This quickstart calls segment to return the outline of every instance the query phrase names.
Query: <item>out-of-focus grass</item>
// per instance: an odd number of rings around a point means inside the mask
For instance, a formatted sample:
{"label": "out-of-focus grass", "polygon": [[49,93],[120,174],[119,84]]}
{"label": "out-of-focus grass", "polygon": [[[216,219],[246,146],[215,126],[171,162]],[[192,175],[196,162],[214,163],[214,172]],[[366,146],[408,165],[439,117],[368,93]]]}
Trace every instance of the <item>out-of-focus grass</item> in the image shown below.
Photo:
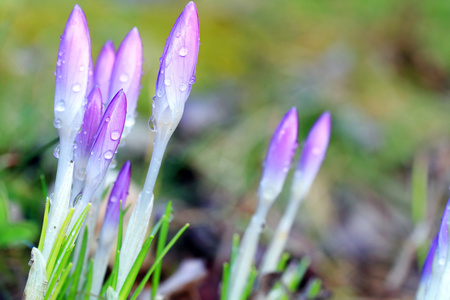
{"label": "out-of-focus grass", "polygon": [[[410,173],[415,154],[419,151],[427,155],[430,160],[428,201],[436,203],[449,193],[445,191],[450,163],[450,120],[447,116],[450,106],[448,99],[450,60],[450,39],[446,38],[450,22],[450,4],[440,1],[294,1],[196,1],[200,17],[201,41],[196,83],[193,88],[182,123],[170,146],[158,185],[157,198],[173,199],[177,203],[208,209],[211,215],[198,222],[209,226],[212,219],[237,225],[241,231],[256,201],[254,195],[262,167],[261,163],[272,132],[282,115],[292,106],[297,106],[300,116],[300,135],[303,139],[315,119],[324,110],[330,110],[333,117],[333,129],[329,152],[312,192],[302,209],[289,249],[296,255],[308,254],[313,256],[312,265],[329,288],[339,297],[374,296],[380,288],[399,247],[412,229],[410,217]],[[56,164],[50,149],[32,159],[28,168],[16,168],[30,153],[58,136],[52,125],[54,73],[59,37],[74,3],[69,1],[20,1],[0,1],[0,163],[1,181],[5,183],[9,200],[20,208],[18,219],[25,217],[39,225],[44,205],[38,177],[43,173],[51,184]],[[116,46],[133,26],[138,26],[144,45],[144,74],[138,107],[140,119],[136,129],[140,135],[126,142],[136,150],[128,157],[126,147],[119,154],[119,162],[128,159],[138,163],[133,166],[133,180],[142,183],[148,157],[145,146],[151,146],[151,132],[144,129],[149,116],[159,57],[170,29],[184,5],[185,1],[79,1],[86,14],[90,30],[94,60],[106,39],[112,39]],[[404,285],[394,294],[399,297],[412,296],[418,272],[413,269]],[[269,219],[268,233],[284,204],[286,199],[280,199]]]}

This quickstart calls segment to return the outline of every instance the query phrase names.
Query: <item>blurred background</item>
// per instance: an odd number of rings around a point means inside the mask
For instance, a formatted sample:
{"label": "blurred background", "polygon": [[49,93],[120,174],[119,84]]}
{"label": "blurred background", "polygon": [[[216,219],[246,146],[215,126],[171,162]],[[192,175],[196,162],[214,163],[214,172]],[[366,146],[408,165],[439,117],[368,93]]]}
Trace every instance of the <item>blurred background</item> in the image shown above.
{"label": "blurred background", "polygon": [[[161,214],[168,200],[174,201],[175,216],[171,226],[174,232],[187,221],[191,227],[164,262],[163,276],[170,276],[185,258],[203,258],[209,275],[179,293],[176,299],[217,299],[222,263],[229,258],[232,234],[243,232],[256,206],[256,193],[266,149],[272,134],[283,114],[294,105],[298,108],[301,141],[319,114],[326,110],[331,112],[333,120],[332,136],[327,156],[310,193],[300,210],[287,247],[294,260],[306,255],[311,258],[310,276],[319,277],[333,299],[413,299],[419,278],[421,264],[437,228],[449,192],[450,172],[450,79],[450,3],[444,1],[392,0],[363,1],[287,0],[272,1],[242,0],[215,1],[198,0],[201,43],[195,82],[182,121],[169,145],[155,191],[155,215]],[[44,206],[44,193],[41,178],[51,187],[55,175],[57,160],[53,155],[58,132],[53,128],[54,73],[60,36],[75,2],[51,0],[0,0],[0,299],[20,299],[27,275],[30,249],[38,241]],[[89,24],[94,61],[104,42],[110,38],[117,46],[132,27],[138,27],[144,46],[144,72],[136,125],[117,157],[118,166],[131,159],[135,192],[143,185],[152,148],[153,134],[147,126],[160,56],[170,29],[187,1],[77,1],[85,12]],[[288,195],[285,191],[270,211],[261,243],[262,253],[284,209]]]}

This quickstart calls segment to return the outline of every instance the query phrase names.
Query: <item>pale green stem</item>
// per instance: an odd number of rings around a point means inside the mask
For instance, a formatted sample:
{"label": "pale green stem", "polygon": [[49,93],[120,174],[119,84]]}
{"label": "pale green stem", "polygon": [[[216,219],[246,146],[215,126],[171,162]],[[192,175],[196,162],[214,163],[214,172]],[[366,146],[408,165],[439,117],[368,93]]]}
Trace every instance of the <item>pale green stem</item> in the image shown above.
{"label": "pale green stem", "polygon": [[257,249],[260,235],[265,223],[265,219],[268,211],[274,199],[266,199],[261,195],[259,201],[258,206],[256,211],[252,217],[251,221],[245,232],[239,248],[239,252],[231,270],[228,295],[228,300],[240,300],[246,286]]}

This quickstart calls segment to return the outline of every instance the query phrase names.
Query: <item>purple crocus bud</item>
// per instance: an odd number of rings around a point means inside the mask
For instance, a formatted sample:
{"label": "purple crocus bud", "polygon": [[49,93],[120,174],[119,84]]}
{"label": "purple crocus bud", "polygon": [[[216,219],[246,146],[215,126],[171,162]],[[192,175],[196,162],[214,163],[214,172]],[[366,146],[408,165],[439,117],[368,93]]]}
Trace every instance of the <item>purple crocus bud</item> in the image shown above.
{"label": "purple crocus bud", "polygon": [[88,78],[88,82],[86,92],[86,93],[88,96],[93,89],[94,87],[94,67],[92,57],[91,55],[89,63]]}
{"label": "purple crocus bud", "polygon": [[127,96],[127,119],[126,123],[127,131],[134,125],[135,113],[138,98],[140,91],[140,82],[142,71],[142,42],[137,28],[135,26],[128,34],[121,43],[116,55],[113,69],[111,75],[109,90],[109,97],[108,101],[122,88]]}
{"label": "purple crocus bud", "polygon": [[[112,189],[107,207],[104,221],[101,233],[101,240],[109,241],[113,241],[115,237],[115,232],[117,228],[119,222],[120,208],[120,201],[122,201],[122,207],[124,207],[128,192],[130,181],[131,165],[129,161],[127,161],[122,168]],[[110,234],[110,236],[106,235]]]}
{"label": "purple crocus bud", "polygon": [[113,158],[119,144],[124,127],[126,112],[127,100],[124,92],[121,89],[112,100],[106,109],[101,120],[92,145],[86,168],[86,172],[85,187],[83,191],[83,205],[87,205],[92,195],[100,184]]}
{"label": "purple crocus bud", "polygon": [[304,144],[294,177],[292,185],[292,193],[297,194],[304,195],[309,189],[316,176],[316,175],[319,170],[327,150],[331,131],[331,116],[329,112],[324,112],[315,123],[309,133]]}
{"label": "purple crocus bud", "polygon": [[102,96],[99,88],[95,87],[89,95],[83,120],[82,130],[77,136],[75,141],[74,162],[74,176],[72,194],[72,198],[80,192],[85,178],[87,162],[91,152],[91,147],[94,141],[95,135],[99,126],[102,116]]}
{"label": "purple crocus bud", "polygon": [[72,144],[81,126],[84,112],[84,107],[88,80],[90,53],[90,37],[84,11],[76,4],[70,15],[60,42],[56,71],[55,98],[54,110],[55,114],[54,126],[58,129],[60,136],[62,147],[64,143]]}
{"label": "purple crocus bud", "polygon": [[274,133],[268,149],[264,164],[264,168],[259,188],[259,192],[261,199],[266,199],[271,203],[278,196],[281,191],[294,155],[297,147],[298,127],[297,109],[293,107],[286,113]]}
{"label": "purple crocus bud", "polygon": [[430,277],[432,272],[432,268],[438,242],[438,240],[437,235],[433,240],[430,247],[428,254],[424,263],[421,275],[421,281],[425,281],[426,283]]}
{"label": "purple crocus bud", "polygon": [[105,105],[111,100],[109,97],[109,91],[111,75],[114,66],[115,58],[115,52],[114,45],[112,41],[107,41],[103,47],[97,59],[94,76],[94,84],[99,87],[101,92],[103,96],[103,102]]}
{"label": "purple crocus bud", "polygon": [[161,63],[156,84],[156,94],[154,98],[152,124],[157,131],[164,126],[169,128],[172,131],[176,128],[183,114],[185,103],[190,93],[193,84],[196,80],[195,74],[200,42],[199,39],[199,26],[197,10],[195,4],[191,1],[186,6],[176,21],[168,37],[161,59]]}

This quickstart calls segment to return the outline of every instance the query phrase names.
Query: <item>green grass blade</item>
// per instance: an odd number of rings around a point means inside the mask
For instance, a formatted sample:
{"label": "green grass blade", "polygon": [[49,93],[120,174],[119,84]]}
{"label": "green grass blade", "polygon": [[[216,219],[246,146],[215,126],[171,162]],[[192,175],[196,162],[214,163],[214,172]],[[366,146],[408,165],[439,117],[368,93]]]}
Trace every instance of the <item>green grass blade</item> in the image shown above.
{"label": "green grass blade", "polygon": [[66,281],[72,266],[72,263],[68,263],[70,264],[63,270],[59,281],[51,298],[49,299],[54,300],[58,297],[58,296],[61,291],[61,289],[65,283],[65,281]]}
{"label": "green grass blade", "polygon": [[48,190],[47,185],[45,181],[45,176],[46,175],[42,174],[40,176],[41,185],[44,199],[47,198],[48,198]]}
{"label": "green grass blade", "polygon": [[83,263],[83,259],[81,258],[85,257],[86,250],[87,246],[87,238],[88,234],[87,233],[88,231],[86,226],[85,230],[85,234],[83,235],[83,239],[79,255],[75,269],[71,276],[71,278],[73,278],[71,287],[70,288],[69,295],[68,299],[75,299],[77,292],[80,279],[82,275]]}
{"label": "green grass blade", "polygon": [[58,257],[59,257],[63,250],[61,246],[64,240],[65,232],[69,223],[69,222],[72,217],[74,212],[74,208],[71,208],[64,221],[60,229],[54,245],[52,250],[51,251],[47,264],[46,270],[48,278],[49,280],[53,270],[56,262]]}
{"label": "green grass blade", "polygon": [[251,270],[249,275],[247,284],[243,293],[241,297],[241,300],[247,300],[250,295],[252,291],[254,282],[258,274],[258,273],[255,267],[253,266]]}
{"label": "green grass blade", "polygon": [[[58,282],[58,280],[60,281],[62,277],[64,272],[68,267],[66,264],[69,259],[71,253],[74,247],[70,247],[72,248],[66,250],[56,270],[52,275],[50,280],[46,294],[44,299],[49,299],[52,294],[52,292]],[[53,295],[55,294],[54,292]]]}
{"label": "green grass blade", "polygon": [[[164,257],[171,248],[184,232],[189,226],[189,224],[186,224],[183,228],[178,231],[177,233],[162,251],[160,256],[158,256],[152,266],[146,274],[139,285],[136,289],[131,298],[131,300],[135,300],[145,286],[146,283],[156,267],[158,263],[160,263]],[[126,299],[127,295],[126,293],[122,293],[123,287],[119,296],[120,299]]]}
{"label": "green grass blade", "polygon": [[40,238],[38,246],[39,251],[42,252],[45,239],[46,232],[48,220],[49,208],[49,199],[47,196],[46,201],[44,215],[41,232]]}
{"label": "green grass blade", "polygon": [[229,263],[225,262],[223,266],[223,273],[222,280],[221,295],[220,300],[227,300],[227,295],[229,279],[230,267]]}
{"label": "green grass blade", "polygon": [[[162,225],[158,238],[157,248],[156,252],[155,257],[158,257],[161,253],[165,246],[167,238],[169,228],[170,218],[172,211],[172,203],[169,201],[166,207],[165,213],[162,218],[164,219]],[[156,266],[152,279],[152,299],[154,299],[156,295],[160,279],[161,272],[162,266],[162,262]]]}
{"label": "green grass blade", "polygon": [[290,256],[287,252],[283,253],[278,264],[277,269],[278,272],[283,272],[285,269],[287,265],[288,260],[290,259]]}
{"label": "green grass blade", "polygon": [[297,289],[307,270],[311,263],[310,259],[307,257],[303,257],[301,261],[299,263],[290,282],[287,285],[288,289],[293,292],[293,291],[297,290]]}
{"label": "green grass blade", "polygon": [[[89,291],[91,290],[93,274],[93,260],[91,259],[89,263],[88,269],[87,271],[86,280],[84,288],[85,291]],[[84,300],[89,300],[90,296],[90,292],[86,292],[84,298]]]}
{"label": "green grass blade", "polygon": [[319,294],[321,290],[322,283],[320,279],[314,279],[308,286],[307,297],[308,299],[312,299],[316,298]]}

